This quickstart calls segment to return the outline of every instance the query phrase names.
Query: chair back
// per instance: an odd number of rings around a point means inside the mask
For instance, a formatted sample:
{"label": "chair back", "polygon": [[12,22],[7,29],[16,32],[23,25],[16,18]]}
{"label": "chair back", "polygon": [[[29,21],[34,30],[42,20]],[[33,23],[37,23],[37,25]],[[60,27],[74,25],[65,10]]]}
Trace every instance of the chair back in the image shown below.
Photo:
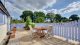
{"label": "chair back", "polygon": [[54,26],[50,25],[49,24],[47,33],[52,34],[53,27]]}

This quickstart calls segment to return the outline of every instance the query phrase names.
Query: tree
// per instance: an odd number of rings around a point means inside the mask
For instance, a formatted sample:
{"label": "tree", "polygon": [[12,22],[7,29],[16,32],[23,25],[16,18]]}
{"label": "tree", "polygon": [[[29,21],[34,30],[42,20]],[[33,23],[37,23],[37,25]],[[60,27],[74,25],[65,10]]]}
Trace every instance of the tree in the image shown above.
{"label": "tree", "polygon": [[46,15],[46,19],[49,19],[51,21],[49,22],[54,22],[54,18],[55,14],[53,13],[47,13]]}
{"label": "tree", "polygon": [[41,12],[39,12],[35,11],[34,14],[36,17],[45,17],[45,13]]}
{"label": "tree", "polygon": [[61,22],[61,20],[62,16],[60,14],[56,14],[54,18],[55,22]]}
{"label": "tree", "polygon": [[[41,12],[39,12],[35,11],[34,14],[34,19],[35,17],[34,22],[39,22],[40,19],[40,22],[44,22],[45,17],[45,13]],[[41,18],[42,18],[42,19],[41,20]]]}
{"label": "tree", "polygon": [[33,12],[31,11],[23,11],[22,15],[19,17],[21,18],[25,21],[24,22],[26,21],[26,17],[29,16],[30,16],[30,17],[32,20],[33,23]]}
{"label": "tree", "polygon": [[62,17],[61,20],[62,22],[66,22],[70,20],[69,19],[65,17]]}
{"label": "tree", "polygon": [[23,23],[23,21],[21,21],[23,20],[13,19],[12,18],[11,23]]}
{"label": "tree", "polygon": [[77,20],[77,22],[79,18],[77,14],[74,14],[70,16],[69,19],[70,21],[74,21]]}
{"label": "tree", "polygon": [[44,23],[44,19],[45,21],[44,17],[38,17],[35,21],[38,23]]}

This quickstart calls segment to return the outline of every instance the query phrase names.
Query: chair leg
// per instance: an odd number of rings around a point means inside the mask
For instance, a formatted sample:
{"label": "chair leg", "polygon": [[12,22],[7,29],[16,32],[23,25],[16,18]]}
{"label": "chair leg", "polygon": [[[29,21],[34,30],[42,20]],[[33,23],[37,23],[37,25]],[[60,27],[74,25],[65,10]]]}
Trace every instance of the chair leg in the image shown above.
{"label": "chair leg", "polygon": [[48,39],[52,38],[52,35],[48,34],[44,37],[46,37],[46,39]]}
{"label": "chair leg", "polygon": [[34,37],[35,35],[33,32],[31,36],[33,40]]}

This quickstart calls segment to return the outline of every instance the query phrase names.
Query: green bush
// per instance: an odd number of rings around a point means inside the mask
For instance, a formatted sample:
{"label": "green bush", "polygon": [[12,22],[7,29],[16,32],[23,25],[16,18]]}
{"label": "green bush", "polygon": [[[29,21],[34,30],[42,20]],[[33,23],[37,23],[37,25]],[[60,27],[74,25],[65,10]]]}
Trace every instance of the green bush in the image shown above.
{"label": "green bush", "polygon": [[31,25],[33,29],[35,27],[35,23],[33,23]]}
{"label": "green bush", "polygon": [[25,19],[27,19],[25,23],[25,28],[29,30],[29,28],[30,30],[29,25],[31,25],[33,29],[35,26],[35,25],[32,21],[30,17],[31,16],[27,16],[27,18]]}
{"label": "green bush", "polygon": [[44,23],[44,19],[45,21],[44,17],[38,17],[35,21],[35,22],[40,23]]}

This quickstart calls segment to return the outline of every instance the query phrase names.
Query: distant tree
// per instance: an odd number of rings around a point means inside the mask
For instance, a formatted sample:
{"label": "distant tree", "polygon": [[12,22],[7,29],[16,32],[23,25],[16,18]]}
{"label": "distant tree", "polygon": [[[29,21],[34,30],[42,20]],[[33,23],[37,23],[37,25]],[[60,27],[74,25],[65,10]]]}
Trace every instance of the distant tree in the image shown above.
{"label": "distant tree", "polygon": [[54,18],[55,22],[61,22],[61,20],[62,16],[60,14],[56,14]]}
{"label": "distant tree", "polygon": [[33,22],[33,12],[31,11],[26,10],[28,11],[23,11],[22,15],[19,17],[21,18],[25,21],[24,22],[26,21],[26,17],[29,16],[30,16],[30,17],[32,20]]}
{"label": "distant tree", "polygon": [[23,21],[21,21],[23,20],[13,19],[12,18],[11,23],[23,23]]}
{"label": "distant tree", "polygon": [[37,23],[44,23],[44,19],[45,21],[44,17],[39,17],[34,21]]}
{"label": "distant tree", "polygon": [[65,17],[62,17],[61,20],[62,22],[66,22],[70,20],[69,19]]}
{"label": "distant tree", "polygon": [[[44,22],[45,17],[45,13],[41,12],[39,12],[35,11],[34,14],[34,19],[35,17],[34,22],[39,22],[38,20],[44,20],[40,22],[43,22]],[[43,19],[41,19],[41,18],[42,18]]]}
{"label": "distant tree", "polygon": [[54,22],[54,18],[55,14],[53,13],[47,13],[46,15],[46,19],[49,19],[51,21],[49,22]]}
{"label": "distant tree", "polygon": [[45,17],[45,13],[36,11],[35,10],[34,15],[37,17]]}
{"label": "distant tree", "polygon": [[77,20],[77,22],[79,18],[77,14],[74,14],[70,16],[69,19],[70,21],[74,21]]}

